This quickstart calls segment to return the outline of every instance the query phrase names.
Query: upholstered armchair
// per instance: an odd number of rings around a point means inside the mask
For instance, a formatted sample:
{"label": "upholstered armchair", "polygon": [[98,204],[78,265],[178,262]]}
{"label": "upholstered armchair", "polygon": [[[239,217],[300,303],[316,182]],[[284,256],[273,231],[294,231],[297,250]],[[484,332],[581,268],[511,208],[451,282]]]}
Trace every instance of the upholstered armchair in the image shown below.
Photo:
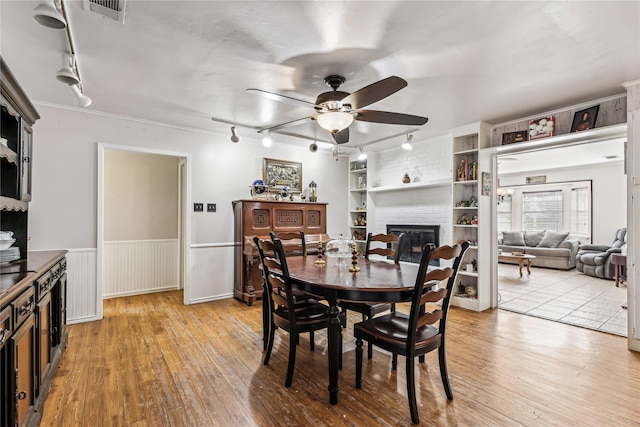
{"label": "upholstered armchair", "polygon": [[613,241],[610,245],[600,245],[588,244],[580,245],[576,257],[576,266],[577,270],[583,273],[600,278],[613,279],[615,274],[615,267],[611,262],[610,255],[613,253],[620,253],[622,245],[626,244],[626,228],[621,228],[616,231]]}

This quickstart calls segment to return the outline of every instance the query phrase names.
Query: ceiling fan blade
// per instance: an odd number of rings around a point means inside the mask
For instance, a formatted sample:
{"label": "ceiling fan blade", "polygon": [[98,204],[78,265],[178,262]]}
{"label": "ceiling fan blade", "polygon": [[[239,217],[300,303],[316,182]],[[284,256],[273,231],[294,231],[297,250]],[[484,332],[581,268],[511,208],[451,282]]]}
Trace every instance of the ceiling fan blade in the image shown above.
{"label": "ceiling fan blade", "polygon": [[276,125],[269,127],[258,129],[258,133],[266,132],[264,131],[270,132],[278,130],[286,127],[290,127],[300,125],[307,122],[309,120],[314,120],[316,116],[309,116],[311,117],[307,117]]}
{"label": "ceiling fan blade", "polygon": [[341,144],[348,143],[350,134],[349,132],[349,128],[345,128],[345,129],[337,133],[333,133],[331,134],[334,140],[337,144]]}
{"label": "ceiling fan blade", "polygon": [[389,124],[408,125],[422,125],[428,122],[428,118],[420,116],[406,114],[372,110],[358,110],[355,120],[370,122]]}
{"label": "ceiling fan blade", "polygon": [[249,88],[245,90],[251,93],[255,93],[263,96],[269,99],[274,100],[281,102],[285,102],[294,103],[299,105],[315,107],[315,103],[296,98],[259,89],[253,88]]}
{"label": "ceiling fan blade", "polygon": [[342,104],[350,104],[352,109],[359,109],[385,98],[407,86],[407,82],[401,78],[396,76],[392,76],[369,85],[360,89],[348,96],[342,99]]}

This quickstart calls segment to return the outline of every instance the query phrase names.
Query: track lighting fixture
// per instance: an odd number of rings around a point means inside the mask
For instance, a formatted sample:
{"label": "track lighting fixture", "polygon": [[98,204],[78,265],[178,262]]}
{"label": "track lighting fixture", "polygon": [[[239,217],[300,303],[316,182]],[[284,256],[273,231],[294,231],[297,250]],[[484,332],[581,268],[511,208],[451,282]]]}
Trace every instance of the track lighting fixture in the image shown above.
{"label": "track lighting fixture", "polygon": [[273,142],[273,140],[270,135],[270,132],[268,132],[266,136],[262,139],[262,142],[263,146],[267,148],[271,146]]}
{"label": "track lighting fixture", "polygon": [[77,75],[75,71],[75,55],[64,53],[62,56],[62,68],[57,72],[56,77],[58,80],[66,84],[73,85],[80,83],[80,80]]}
{"label": "track lighting fixture", "polygon": [[358,160],[365,160],[367,158],[367,154],[364,151],[364,150],[363,146],[359,146],[358,150],[360,154],[359,153]]}
{"label": "track lighting fixture", "polygon": [[316,152],[318,150],[318,146],[316,142],[314,140],[314,142],[310,144],[309,149],[312,152]]}
{"label": "track lighting fixture", "polygon": [[406,141],[402,144],[402,148],[409,151],[413,149],[412,141],[413,137],[413,134],[407,134]]}
{"label": "track lighting fixture", "polygon": [[74,100],[74,105],[76,106],[85,108],[91,105],[92,99],[84,94],[78,84],[70,85],[69,86],[75,97]]}
{"label": "track lighting fixture", "polygon": [[234,124],[231,128],[231,136],[230,140],[234,143],[236,143],[240,141],[240,138],[237,133],[235,125]]}
{"label": "track lighting fixture", "polygon": [[46,27],[56,29],[64,29],[67,25],[66,19],[59,10],[55,1],[53,0],[43,0],[34,10],[32,14],[35,21]]}

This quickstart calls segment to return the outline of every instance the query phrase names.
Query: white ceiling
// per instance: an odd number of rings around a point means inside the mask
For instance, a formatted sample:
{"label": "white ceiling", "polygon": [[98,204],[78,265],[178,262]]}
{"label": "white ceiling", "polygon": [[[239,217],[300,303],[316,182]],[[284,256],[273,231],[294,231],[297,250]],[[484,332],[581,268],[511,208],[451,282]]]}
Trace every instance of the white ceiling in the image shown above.
{"label": "white ceiling", "polygon": [[[341,74],[348,80],[341,90],[351,92],[393,74],[408,80],[408,87],[369,107],[373,109],[427,116],[430,120],[416,136],[417,140],[443,135],[455,127],[481,120],[494,124],[623,92],[622,83],[640,79],[640,1],[549,2],[355,1],[157,1],[127,0],[124,24],[83,9],[84,1],[66,1],[85,93],[93,99],[91,110],[217,132],[229,138],[229,124],[212,122],[211,117],[238,124],[241,137],[257,136],[254,130],[312,115],[312,109],[266,99],[244,91],[248,88],[259,88],[311,101],[320,93],[328,90],[321,80],[328,74]],[[68,88],[54,78],[61,64],[61,53],[67,51],[64,31],[41,27],[30,16],[38,1],[0,1],[0,44],[2,55],[33,101],[72,106],[73,98]],[[413,128],[357,122],[351,128],[351,146],[400,135]],[[330,141],[328,133],[312,121],[286,130],[304,137]]]}

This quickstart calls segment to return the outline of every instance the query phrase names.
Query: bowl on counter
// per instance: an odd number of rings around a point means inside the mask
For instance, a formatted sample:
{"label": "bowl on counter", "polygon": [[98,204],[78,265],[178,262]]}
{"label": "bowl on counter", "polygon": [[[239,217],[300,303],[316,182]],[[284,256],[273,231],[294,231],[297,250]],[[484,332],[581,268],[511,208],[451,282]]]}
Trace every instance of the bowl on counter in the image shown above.
{"label": "bowl on counter", "polygon": [[16,239],[11,238],[13,239],[6,239],[0,240],[0,250],[5,250],[11,247],[16,240]]}

